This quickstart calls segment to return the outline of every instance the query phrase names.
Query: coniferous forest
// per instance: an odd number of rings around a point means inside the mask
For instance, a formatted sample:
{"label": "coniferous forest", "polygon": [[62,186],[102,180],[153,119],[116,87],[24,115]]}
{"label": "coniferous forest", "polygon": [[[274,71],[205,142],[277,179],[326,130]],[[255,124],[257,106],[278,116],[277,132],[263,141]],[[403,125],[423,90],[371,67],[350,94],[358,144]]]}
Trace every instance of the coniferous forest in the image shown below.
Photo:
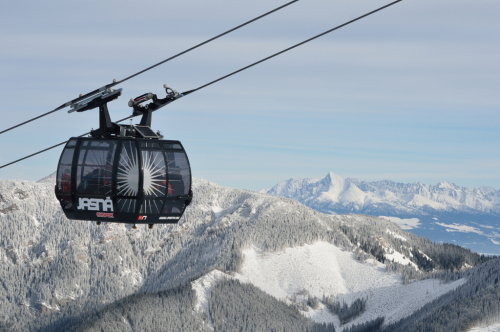
{"label": "coniferous forest", "polygon": [[[135,231],[128,225],[69,221],[65,217],[53,195],[53,178],[37,183],[25,181],[0,181],[0,263],[0,331],[153,331],[164,330],[187,331],[335,331],[332,325],[315,323],[303,315],[303,309],[325,306],[338,317],[342,324],[357,323],[340,329],[347,332],[380,330],[389,331],[461,331],[481,323],[499,318],[499,292],[500,261],[496,258],[483,256],[455,245],[439,244],[403,231],[396,225],[386,220],[362,215],[333,216],[320,213],[292,200],[249,191],[225,188],[203,180],[194,180],[194,201],[177,225],[157,225],[151,230],[140,226]],[[328,298],[307,297],[300,307],[270,296],[255,286],[228,279],[217,282],[212,288],[208,301],[208,312],[197,309],[198,300],[190,283],[216,269],[228,274],[239,271],[243,263],[242,250],[255,246],[268,254],[318,241],[334,244],[360,261],[372,259],[385,264],[389,273],[400,275],[403,284],[437,277],[443,284],[463,278],[465,283],[422,307],[400,321],[389,323],[382,317],[367,321],[353,321],[362,317],[367,305],[364,298],[347,303]],[[417,269],[385,258],[391,248],[396,248],[415,265]]]}

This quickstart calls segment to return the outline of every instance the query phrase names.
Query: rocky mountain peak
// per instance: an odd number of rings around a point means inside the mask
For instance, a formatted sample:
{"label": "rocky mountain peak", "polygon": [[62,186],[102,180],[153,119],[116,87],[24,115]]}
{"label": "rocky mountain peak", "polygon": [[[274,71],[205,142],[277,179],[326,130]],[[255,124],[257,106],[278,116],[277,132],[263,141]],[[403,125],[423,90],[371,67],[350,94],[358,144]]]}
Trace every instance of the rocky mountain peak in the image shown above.
{"label": "rocky mountain peak", "polygon": [[[349,178],[345,179],[331,172],[322,179],[290,179],[279,184],[267,191],[268,194],[296,199],[303,203],[320,211],[330,213],[336,210],[343,211],[363,212],[367,209],[373,211],[379,209],[378,213],[383,214],[389,209],[392,214],[396,212],[410,214],[428,214],[427,210],[448,211],[464,211],[480,213],[492,213],[500,216],[500,192],[490,187],[482,187],[478,189],[462,188],[447,181],[441,182],[436,185],[429,185],[418,182],[408,184],[398,183],[388,180],[370,182]],[[355,186],[356,190],[351,186]]]}

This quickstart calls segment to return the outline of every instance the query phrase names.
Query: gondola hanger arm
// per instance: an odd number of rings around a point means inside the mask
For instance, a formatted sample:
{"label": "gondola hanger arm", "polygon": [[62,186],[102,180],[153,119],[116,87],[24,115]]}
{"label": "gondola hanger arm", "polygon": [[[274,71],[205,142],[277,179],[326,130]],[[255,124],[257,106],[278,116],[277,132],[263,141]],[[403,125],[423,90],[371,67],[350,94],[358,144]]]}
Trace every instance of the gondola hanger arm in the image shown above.
{"label": "gondola hanger arm", "polygon": [[[158,109],[184,96],[186,96],[211,85],[222,80],[270,59],[304,44],[325,35],[343,27],[359,20],[396,4],[404,0],[396,0],[386,5],[365,14],[347,22],[324,32],[292,46],[288,48],[242,68],[219,78],[203,85],[195,89],[189,90],[181,93],[179,98],[175,98],[165,103],[156,109]],[[26,159],[59,146],[66,143],[67,141],[61,143],[35,153],[12,162],[4,165],[0,166],[0,169]],[[120,120],[115,123],[118,123],[130,119],[141,114],[133,113],[132,115]],[[87,133],[80,136],[88,135],[90,133]],[[168,90],[167,93],[168,96]]]}
{"label": "gondola hanger arm", "polygon": [[294,0],[285,4],[263,14],[255,18],[235,27],[220,34],[179,53],[155,64],[147,68],[129,76],[121,80],[114,79],[112,83],[107,84],[86,94],[80,94],[79,97],[65,103],[51,111],[45,113],[4,130],[0,132],[0,135],[14,129],[26,124],[58,111],[67,107],[77,108],[78,107],[85,107],[84,102],[85,100],[103,97],[109,90],[114,91],[111,88],[160,65],[174,59],[195,49],[219,38],[225,35],[273,13],[299,1],[300,0]]}

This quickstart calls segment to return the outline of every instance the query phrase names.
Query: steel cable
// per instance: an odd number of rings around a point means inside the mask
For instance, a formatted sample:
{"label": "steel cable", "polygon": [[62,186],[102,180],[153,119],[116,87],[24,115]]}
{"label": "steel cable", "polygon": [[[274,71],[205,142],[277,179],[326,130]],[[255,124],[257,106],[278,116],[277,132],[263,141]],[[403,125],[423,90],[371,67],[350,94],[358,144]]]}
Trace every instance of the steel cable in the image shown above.
{"label": "steel cable", "polygon": [[294,0],[287,3],[268,12],[257,17],[238,26],[209,39],[188,49],[147,68],[123,79],[109,84],[102,87],[63,104],[55,109],[11,127],[7,129],[0,132],[0,135],[11,130],[58,111],[76,102],[80,101],[97,93],[104,90],[126,81],[145,72],[158,66],[193,50],[225,35],[238,29],[262,18],[268,15],[286,7],[300,0]]}
{"label": "steel cable", "polygon": [[[393,5],[404,0],[397,0],[370,12],[338,26],[292,46],[256,62],[224,76],[201,86],[195,89],[187,91],[182,94],[186,95],[192,93],[201,89],[247,69],[265,61],[270,59],[306,43],[338,29],[361,19]],[[0,166],[0,169],[36,155],[61,145],[67,142],[66,141],[40,151],[31,155],[22,158],[7,164]],[[125,118],[118,121],[117,123],[134,117],[135,116],[130,116]],[[85,136],[91,132],[84,134],[78,137]]]}

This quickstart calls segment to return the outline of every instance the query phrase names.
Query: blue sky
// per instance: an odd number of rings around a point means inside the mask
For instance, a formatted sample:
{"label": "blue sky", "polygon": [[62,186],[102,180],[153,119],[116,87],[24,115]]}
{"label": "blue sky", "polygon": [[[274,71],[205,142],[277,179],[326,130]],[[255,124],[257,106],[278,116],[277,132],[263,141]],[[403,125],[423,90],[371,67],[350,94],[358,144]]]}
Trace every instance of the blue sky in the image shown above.
{"label": "blue sky", "polygon": [[[153,129],[161,129],[166,138],[181,140],[189,154],[194,176],[232,187],[259,190],[291,177],[323,177],[330,171],[342,176],[370,180],[418,181],[431,184],[446,180],[467,187],[491,186],[500,190],[500,119],[499,112],[500,62],[500,2],[491,0],[469,1],[405,0],[395,6],[188,96],[153,114]],[[148,0],[140,2],[126,1],[26,1],[4,4],[0,13],[0,66],[1,130],[47,111],[67,101],[116,79],[120,79],[278,6],[286,1],[161,1]],[[164,82],[181,92],[192,89],[376,8],[389,2],[376,0],[301,1],[123,84],[123,96],[109,105],[112,118],[119,119],[129,115],[128,99],[146,92],[162,94]],[[98,125],[97,110],[69,114],[64,110],[0,136],[0,163],[3,164],[85,132]],[[55,171],[61,148],[0,170],[0,179],[37,180]]]}

